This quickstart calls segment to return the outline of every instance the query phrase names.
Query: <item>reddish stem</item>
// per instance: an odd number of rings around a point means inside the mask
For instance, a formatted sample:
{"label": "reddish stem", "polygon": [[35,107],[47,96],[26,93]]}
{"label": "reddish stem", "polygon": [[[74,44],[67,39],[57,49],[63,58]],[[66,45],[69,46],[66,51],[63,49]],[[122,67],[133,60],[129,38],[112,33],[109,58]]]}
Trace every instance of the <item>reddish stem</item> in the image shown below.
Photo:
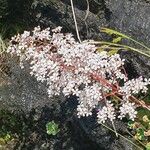
{"label": "reddish stem", "polygon": [[[90,73],[90,75],[92,78],[93,79],[96,81],[100,82],[102,85],[108,87],[112,89],[112,92],[108,94],[104,94],[104,97],[112,96],[116,95],[114,96],[120,97],[121,95],[121,97],[124,95],[118,92],[119,86],[117,82],[115,85],[114,85],[108,82],[109,81],[105,79],[101,77],[101,76],[94,73]],[[133,101],[137,104],[143,107],[144,108],[148,109],[149,111],[150,109],[150,105],[146,105],[144,101],[136,99],[134,96],[130,96],[129,98],[131,98],[128,100]],[[69,70],[74,72],[76,68],[73,66],[67,66],[63,64],[61,64],[62,68],[65,69]]]}

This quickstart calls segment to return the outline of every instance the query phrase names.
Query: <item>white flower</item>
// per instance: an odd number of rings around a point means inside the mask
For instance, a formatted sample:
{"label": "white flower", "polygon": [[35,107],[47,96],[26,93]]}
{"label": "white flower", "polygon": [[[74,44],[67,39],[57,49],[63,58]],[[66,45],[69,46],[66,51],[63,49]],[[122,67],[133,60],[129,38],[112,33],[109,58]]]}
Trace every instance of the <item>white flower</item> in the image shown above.
{"label": "white flower", "polygon": [[[11,38],[10,45],[6,51],[13,55],[17,55],[20,59],[20,66],[24,68],[24,62],[30,62],[30,74],[36,77],[37,81],[46,82],[47,84],[47,91],[50,98],[54,95],[58,95],[62,92],[66,96],[75,95],[78,97],[79,103],[77,110],[77,114],[79,117],[92,115],[92,110],[99,108],[99,105],[101,105],[101,101],[105,101],[105,105],[101,110],[100,108],[97,115],[99,123],[104,122],[108,119],[112,122],[116,117],[115,107],[108,101],[106,95],[114,92],[118,92],[122,97],[120,112],[119,118],[121,119],[128,114],[130,119],[134,119],[136,117],[136,113],[135,108],[133,104],[128,102],[128,100],[134,93],[134,95],[140,92],[144,93],[148,90],[147,85],[150,84],[150,79],[144,79],[141,77],[127,81],[127,77],[122,70],[124,64],[124,60],[121,59],[119,54],[116,54],[109,56],[106,51],[96,52],[97,47],[96,46],[85,41],[81,43],[76,42],[71,33],[66,34],[60,33],[62,27],[58,27],[50,31],[50,27],[43,30],[39,26],[34,28],[32,32],[25,31],[22,35],[19,34]],[[123,86],[119,83],[120,79],[123,80],[124,84]]]}
{"label": "white flower", "polygon": [[52,32],[56,32],[56,33],[61,31],[62,27],[60,26],[59,26],[54,29],[52,29]]}
{"label": "white flower", "polygon": [[85,117],[83,116],[88,116],[92,115],[91,109],[90,109],[83,104],[82,103],[78,105],[77,108],[77,114],[80,119],[81,116]]}
{"label": "white flower", "polygon": [[[88,113],[94,108],[98,105],[99,101],[101,101],[102,97],[100,90],[100,88],[98,84],[94,84],[91,86],[85,86],[78,96],[79,98],[78,97],[79,101],[79,105],[83,106],[81,107],[85,106],[83,107],[88,108]],[[81,112],[77,115],[81,114],[79,115],[84,116],[85,112],[84,111],[82,115],[82,112]]]}
{"label": "white flower", "polygon": [[106,106],[105,106],[100,110],[99,110],[98,114],[97,112],[98,123],[105,123],[105,121],[106,121],[108,117],[107,116],[107,112],[108,110]]}
{"label": "white flower", "polygon": [[120,112],[119,110],[120,114],[118,117],[118,118],[122,119],[123,118],[127,115],[129,115],[129,118],[134,121],[134,120],[136,117],[137,112],[135,110],[135,104],[133,103],[131,103],[127,101],[125,104],[124,102],[120,108]]}
{"label": "white flower", "polygon": [[142,93],[146,93],[148,89],[147,86],[149,84],[149,80],[145,79],[144,78],[144,82],[142,77],[138,77],[140,78],[130,80],[124,83],[124,86],[120,87],[120,92],[124,94],[127,98],[133,94],[137,94],[141,91]]}
{"label": "white flower", "polygon": [[24,31],[24,32],[21,36],[21,38],[25,39],[26,38],[30,36],[30,32],[26,31]]}
{"label": "white flower", "polygon": [[106,103],[106,107],[105,105],[101,110],[99,110],[97,114],[98,122],[99,123],[105,123],[105,122],[108,118],[112,123],[113,121],[114,120],[116,115],[115,114],[115,110],[113,106],[113,104],[111,104],[108,100]]}

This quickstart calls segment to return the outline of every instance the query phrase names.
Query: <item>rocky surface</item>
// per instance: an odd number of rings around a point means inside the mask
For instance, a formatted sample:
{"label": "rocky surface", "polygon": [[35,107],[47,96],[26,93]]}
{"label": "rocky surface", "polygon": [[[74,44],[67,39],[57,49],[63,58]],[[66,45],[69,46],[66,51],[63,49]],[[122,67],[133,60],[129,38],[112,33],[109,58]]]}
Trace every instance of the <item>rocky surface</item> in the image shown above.
{"label": "rocky surface", "polygon": [[[76,113],[77,101],[75,97],[71,97],[67,99],[62,96],[57,97],[53,98],[48,98],[45,85],[37,82],[35,78],[31,77],[28,72],[28,70],[22,70],[13,59],[8,63],[9,69],[9,74],[0,77],[3,77],[0,88],[0,101],[1,109],[7,109],[11,111],[17,111],[17,125],[10,126],[10,130],[19,136],[16,141],[13,145],[13,149],[30,149],[39,150],[37,149],[46,150],[58,150],[62,149],[67,150],[109,150],[133,150],[137,148],[123,138],[121,137],[117,137],[114,133],[102,126],[97,123],[95,117],[82,118],[78,119]],[[53,120],[58,123],[60,128],[60,132],[55,136],[49,136],[46,134],[46,130],[45,126],[47,122]],[[116,121],[115,125],[118,132],[128,138],[126,130],[126,124],[120,121]],[[9,125],[9,119],[3,120],[3,114],[0,118],[3,122],[0,123],[5,126],[7,121]],[[108,121],[108,126],[112,128],[112,125]],[[14,115],[10,114],[11,118]]]}
{"label": "rocky surface", "polygon": [[[78,1],[79,0],[74,0],[74,4],[77,21],[80,35],[82,39],[94,39],[98,40],[103,39],[108,39],[105,34],[100,33],[100,27],[107,27],[115,29],[132,37],[136,40],[141,42],[150,47],[149,41],[150,37],[149,30],[150,32],[150,2],[146,0],[125,0],[127,1],[121,0],[89,0],[89,8],[88,17],[84,21],[87,11],[87,5],[86,0]],[[49,26],[51,27],[62,26],[65,32],[71,32],[76,35],[74,23],[70,4],[70,0],[57,0],[45,1],[47,0],[41,1],[35,0],[32,6],[36,13],[36,21],[41,25],[46,27]],[[131,77],[139,76],[141,75],[148,78],[150,77],[150,71],[149,73],[150,66],[150,62],[149,58],[144,57],[134,53],[127,52],[123,52],[122,55],[123,58],[127,59],[126,67],[129,72],[133,69]],[[129,45],[137,48],[144,49],[133,43],[126,41],[126,44],[131,44]],[[150,50],[148,50],[149,55],[150,54]]]}
{"label": "rocky surface", "polygon": [[125,60],[125,68],[128,74],[128,77],[131,78],[135,78],[141,76],[145,77],[146,78],[150,78],[150,58],[137,54],[138,53],[129,52],[125,51],[127,52],[122,51],[124,52],[121,52],[122,59],[123,57]]}
{"label": "rocky surface", "polygon": [[[143,42],[149,46],[149,42],[150,34],[149,36],[150,26],[150,0],[125,0],[127,1],[121,0],[88,0],[89,4],[89,9],[88,14],[87,12],[87,0],[78,1],[80,0],[73,0],[77,20],[80,33],[82,39],[90,39],[88,38],[100,39],[102,36],[98,29],[101,27],[109,27],[113,28],[133,37],[138,40]],[[40,25],[44,27],[51,27],[62,26],[66,31],[75,33],[75,28],[70,4],[70,0],[42,0],[44,1],[36,0],[30,0],[32,1],[24,0],[2,0],[0,3],[0,11],[1,13],[0,20],[2,24],[7,23],[4,25],[13,25],[18,23],[18,26],[22,27],[24,23],[27,28],[32,28],[36,25]],[[85,21],[85,19],[87,13],[87,17]]]}
{"label": "rocky surface", "polygon": [[[121,138],[117,138],[114,133],[111,132],[107,129],[97,124],[95,117],[78,119],[76,115],[76,110],[77,102],[75,98],[66,99],[62,96],[52,99],[48,98],[45,85],[37,82],[34,78],[29,75],[27,71],[20,69],[16,62],[9,59],[7,66],[9,69],[9,74],[1,76],[0,97],[0,104],[1,108],[7,108],[15,110],[18,109],[26,113],[25,117],[22,121],[28,126],[24,136],[16,146],[20,147],[22,149],[45,149],[58,150],[62,149],[67,150],[108,150],[133,150],[134,146]],[[87,8],[86,0],[78,1],[79,0],[74,0],[76,15],[80,34],[82,39],[97,39],[104,38],[104,34],[99,33],[99,27],[109,27],[114,28],[133,37],[138,40],[148,45],[149,45],[150,33],[149,35],[150,27],[150,6],[149,1],[140,0],[89,0],[90,7],[90,11],[88,12],[88,16],[85,21],[86,10]],[[43,27],[51,27],[62,26],[65,32],[72,32],[75,36],[76,34],[69,0],[45,0],[41,1],[35,0],[32,4],[33,17],[35,22]],[[130,78],[139,76],[150,77],[150,60],[147,58],[131,52],[121,52],[122,57],[126,58],[126,68]],[[45,132],[45,123],[50,120],[54,120],[60,124],[61,132],[55,137],[49,137]],[[116,122],[117,131],[126,136],[126,125],[122,122]]]}
{"label": "rocky surface", "polygon": [[[79,119],[76,115],[76,109],[77,101],[73,97],[63,102],[59,103],[55,102],[51,102],[47,103],[47,105],[33,109],[28,113],[24,114],[24,112],[19,111],[12,114],[12,113],[8,115],[0,116],[1,121],[1,125],[7,126],[7,132],[9,130],[17,136],[13,142],[13,146],[12,144],[7,145],[7,149],[20,149],[24,150],[28,149],[39,150],[61,150],[59,149],[68,150],[125,150],[138,150],[133,145],[124,139],[120,137],[117,138],[115,134],[107,129],[97,124],[94,117],[84,118]],[[59,126],[60,132],[55,136],[47,135],[45,126],[47,122],[52,121],[50,120],[54,120]],[[116,125],[118,132],[125,136],[126,136],[126,128],[124,124],[125,123],[117,122]],[[15,125],[8,121],[11,114],[11,118],[15,116],[16,120],[15,121]]]}
{"label": "rocky surface", "polygon": [[111,12],[111,20],[110,18],[109,26],[121,31],[122,32],[133,37],[139,41],[143,42],[148,45],[150,46],[149,40],[150,38],[149,29],[150,31],[150,15],[149,17],[150,11],[150,4],[148,1],[144,0],[125,0],[127,1],[119,0],[106,0],[106,3],[107,9],[108,7]]}
{"label": "rocky surface", "polygon": [[[92,38],[97,38],[97,39],[101,37],[101,33],[99,32],[99,28],[105,26],[113,28],[133,37],[139,41],[143,41],[144,43],[149,45],[149,41],[150,35],[149,36],[150,26],[150,15],[149,17],[150,11],[150,4],[148,1],[144,0],[125,0],[127,1],[121,0],[88,0],[89,2],[89,9],[90,7],[86,21],[85,18],[86,14],[87,6],[86,0],[79,1],[77,0],[73,0],[74,4],[76,16],[79,28],[80,33],[83,38],[83,39]],[[70,0],[51,0],[49,1],[45,0],[41,1],[35,0],[33,4],[32,3],[32,8],[36,10],[37,21],[39,24],[43,24],[45,26],[62,26],[64,29],[75,33],[75,29],[72,14],[70,3]]]}

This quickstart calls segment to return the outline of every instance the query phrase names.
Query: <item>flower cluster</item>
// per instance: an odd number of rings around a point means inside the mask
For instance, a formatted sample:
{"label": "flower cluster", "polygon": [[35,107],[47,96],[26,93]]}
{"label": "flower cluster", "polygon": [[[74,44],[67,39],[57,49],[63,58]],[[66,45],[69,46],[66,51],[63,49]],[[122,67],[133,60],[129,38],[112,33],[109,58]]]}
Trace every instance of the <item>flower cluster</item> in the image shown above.
{"label": "flower cluster", "polygon": [[105,106],[100,110],[98,112],[98,123],[106,123],[104,122],[108,119],[110,119],[110,121],[113,121],[115,118],[116,117],[115,110],[112,103],[110,101],[106,101],[106,106]]}
{"label": "flower cluster", "polygon": [[131,95],[135,94],[137,94],[141,91],[142,93],[146,93],[148,89],[146,86],[149,84],[150,84],[150,80],[144,79],[140,76],[139,78],[130,80],[126,82],[125,82],[123,87],[120,87],[120,92],[123,93],[124,93],[124,96],[127,100]]}
{"label": "flower cluster", "polygon": [[120,115],[117,117],[121,119],[124,117],[128,114],[130,119],[133,120],[134,120],[134,119],[136,116],[137,112],[135,110],[135,105],[134,104],[127,101],[125,104],[124,102],[120,108]]}
{"label": "flower cluster", "polygon": [[[59,95],[61,91],[65,96],[76,95],[80,104],[77,106],[78,116],[87,116],[92,115],[93,108],[98,110],[97,116],[99,123],[104,122],[108,119],[112,121],[117,117],[116,112],[120,112],[119,118],[121,119],[127,115],[129,115],[130,120],[136,118],[135,104],[130,102],[130,98],[132,94],[136,94],[139,92],[147,92],[147,86],[150,82],[150,81],[145,79],[145,81],[141,78],[130,80],[129,81],[123,68],[124,62],[120,57],[118,53],[110,56],[106,51],[98,52],[96,46],[86,41],[81,43],[76,42],[72,34],[68,33],[64,34],[59,31],[61,31],[61,27],[54,28],[51,32],[49,28],[42,31],[40,27],[36,27],[32,32],[25,31],[22,35],[19,34],[11,38],[10,45],[7,51],[13,55],[17,55],[20,59],[20,63],[21,67],[24,67],[24,62],[29,62],[31,71],[30,74],[36,77],[38,81],[45,82],[47,83],[49,96]],[[113,96],[118,97],[119,101],[119,108],[114,107],[113,103],[109,101]],[[120,83],[120,81],[124,83],[123,87]],[[103,108],[100,107],[104,104]]]}

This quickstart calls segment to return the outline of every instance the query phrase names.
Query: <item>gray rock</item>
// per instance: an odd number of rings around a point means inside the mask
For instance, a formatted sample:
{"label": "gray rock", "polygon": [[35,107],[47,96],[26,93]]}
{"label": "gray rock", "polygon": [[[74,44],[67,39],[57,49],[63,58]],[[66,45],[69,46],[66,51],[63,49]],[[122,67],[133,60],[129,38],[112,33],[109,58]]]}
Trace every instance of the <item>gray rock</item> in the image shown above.
{"label": "gray rock", "polygon": [[[86,14],[87,5],[86,0],[81,1],[73,0],[74,4],[79,30],[80,35],[82,39],[93,39],[100,40],[101,38],[106,39],[110,39],[103,34],[99,32],[100,27],[109,27],[115,29],[132,37],[142,43],[150,47],[149,41],[150,37],[149,30],[150,32],[150,5],[149,1],[143,0],[125,0],[127,1],[121,0],[89,0],[90,10],[87,18],[85,22],[84,18]],[[34,8],[39,15],[40,13],[40,17],[36,18],[38,23],[44,26],[48,26],[55,27],[61,25],[64,29],[64,31],[71,32],[76,35],[74,23],[70,4],[70,0],[59,0],[45,1],[47,0],[41,1],[36,0],[33,4]],[[149,70],[150,68],[150,59],[141,55],[136,54],[128,52],[122,52],[122,57],[127,59],[126,69],[130,75],[130,78],[139,76],[143,76],[149,78],[150,76]],[[125,41],[125,43],[136,48],[144,49],[133,43]],[[132,74],[130,73],[132,69]]]}
{"label": "gray rock", "polygon": [[[56,98],[52,99],[48,98],[45,84],[38,83],[35,79],[28,74],[28,71],[22,70],[14,63],[12,61],[8,64],[10,68],[9,84],[6,84],[0,87],[0,101],[1,107],[6,106],[9,108],[22,109],[26,112],[30,112],[32,108],[39,108],[33,117],[37,124],[35,131],[39,134],[38,138],[30,145],[31,134],[27,135],[24,145],[25,149],[50,149],[54,150],[62,148],[62,149],[67,150],[71,149],[74,150],[103,150],[107,149],[112,150],[127,150],[134,149],[134,146],[121,138],[118,138],[108,130],[97,124],[95,118],[86,118],[78,119],[76,115],[76,110],[77,102],[75,99],[67,100],[63,97]],[[99,32],[99,27],[106,26],[114,28],[133,37],[142,42],[148,45],[150,37],[149,30],[150,32],[150,4],[145,1],[127,0],[126,1],[122,0],[89,0],[90,4],[90,11],[85,22],[85,18],[87,5],[85,0],[81,1],[74,1],[77,20],[80,34],[82,39],[92,39],[90,38],[99,39],[105,36]],[[62,26],[64,31],[71,32],[76,35],[70,4],[69,0],[46,0],[40,1],[36,0],[32,5],[32,9],[37,13],[35,15],[37,23],[44,27],[49,26],[53,28],[57,26]],[[139,76],[150,77],[150,60],[147,58],[137,54],[128,52],[121,52],[122,58],[126,58],[126,68],[130,78]],[[48,143],[49,138],[47,138],[43,131],[45,123],[50,119],[57,119],[64,128],[64,129],[56,139],[57,140],[52,139]],[[116,122],[117,131],[126,136],[126,125],[122,122]]]}
{"label": "gray rock", "polygon": [[144,0],[125,0],[127,1],[121,0],[106,0],[106,5],[109,10],[110,10],[111,14],[111,18],[109,24],[109,26],[124,33],[133,37],[133,38],[150,46],[149,40],[150,38],[150,33],[149,35],[150,27],[150,15],[149,17],[150,11],[150,3],[149,3]]}

